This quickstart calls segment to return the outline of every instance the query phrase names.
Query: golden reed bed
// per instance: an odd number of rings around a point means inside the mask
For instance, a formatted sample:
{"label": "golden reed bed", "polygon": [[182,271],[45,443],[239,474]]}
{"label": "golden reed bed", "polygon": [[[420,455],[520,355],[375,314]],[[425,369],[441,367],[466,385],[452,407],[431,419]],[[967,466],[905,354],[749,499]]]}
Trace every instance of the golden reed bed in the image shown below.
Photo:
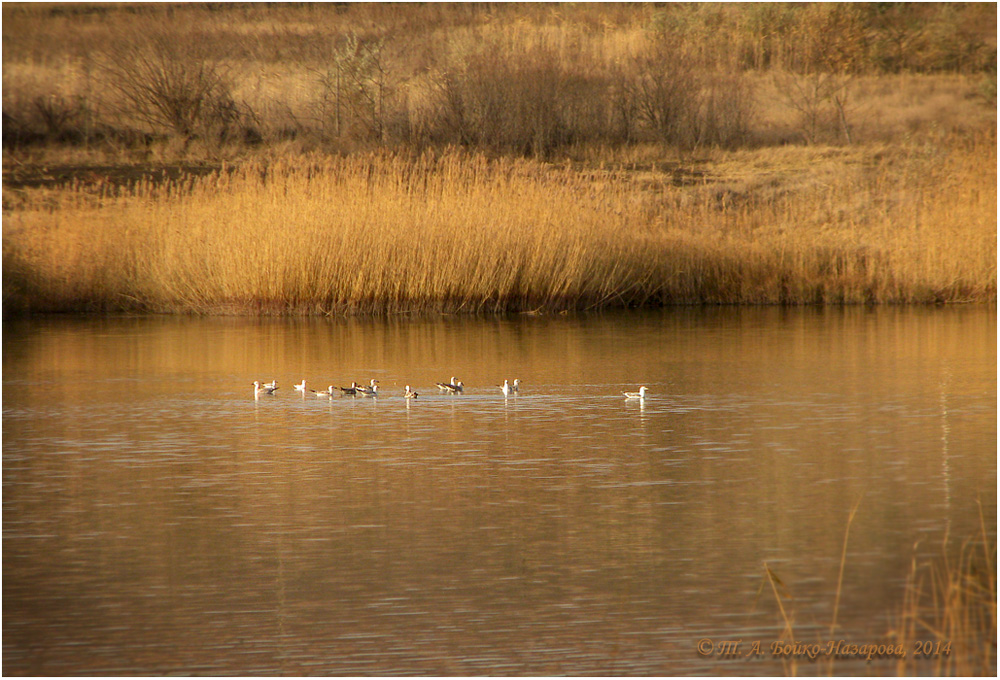
{"label": "golden reed bed", "polygon": [[247,165],[162,184],[143,182],[124,190],[93,182],[6,196],[3,241],[4,311],[130,311],[279,314],[544,311],[658,304],[749,304],[991,302],[996,300],[996,137],[987,135],[933,148],[786,148],[726,153],[715,159],[703,181],[676,187],[668,174],[607,167],[589,169],[450,152],[417,156],[379,154]]}

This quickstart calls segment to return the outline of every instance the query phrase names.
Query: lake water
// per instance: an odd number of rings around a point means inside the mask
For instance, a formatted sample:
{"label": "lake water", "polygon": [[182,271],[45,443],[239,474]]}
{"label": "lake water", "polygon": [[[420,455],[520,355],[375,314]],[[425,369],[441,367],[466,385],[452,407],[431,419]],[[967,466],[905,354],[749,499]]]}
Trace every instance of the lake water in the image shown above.
{"label": "lake water", "polygon": [[[911,564],[979,534],[979,501],[991,539],[996,537],[996,312],[988,308],[766,309],[723,308],[560,316],[381,320],[197,318],[183,317],[7,320],[3,325],[3,669],[6,674],[782,674],[783,660],[768,653],[750,659],[698,654],[699,640],[773,643],[785,627],[763,565],[780,577],[799,641],[826,641],[829,633],[850,508],[859,505],[849,536],[835,638],[862,645],[886,640]],[[291,385],[304,377],[313,389],[379,379],[378,398],[298,396]],[[838,659],[833,672],[892,672],[892,660],[866,665]],[[433,384],[455,376],[466,384],[464,395],[441,395]],[[251,381],[279,380],[277,394],[253,399]],[[523,381],[519,396],[505,399],[497,386],[505,379]],[[650,390],[642,402],[620,395],[642,384]],[[421,393],[415,401],[401,398],[406,383]],[[818,672],[808,661],[797,672]]]}

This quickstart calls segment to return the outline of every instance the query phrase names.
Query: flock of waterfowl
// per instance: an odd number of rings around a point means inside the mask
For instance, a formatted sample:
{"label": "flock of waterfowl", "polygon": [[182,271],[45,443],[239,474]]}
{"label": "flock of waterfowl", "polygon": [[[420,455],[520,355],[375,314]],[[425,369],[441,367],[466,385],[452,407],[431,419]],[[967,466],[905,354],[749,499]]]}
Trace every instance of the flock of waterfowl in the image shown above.
{"label": "flock of waterfowl", "polygon": [[[305,378],[298,384],[293,385],[295,391],[304,395],[308,393],[314,394],[318,397],[332,397],[338,394],[346,396],[378,397],[378,380],[372,378],[367,386],[359,385],[353,381],[350,387],[336,387],[329,385],[327,389],[318,391],[307,388]],[[266,383],[256,381],[252,382],[254,399],[258,398],[262,395],[273,395],[279,388],[276,380]],[[434,384],[442,393],[455,394],[460,394],[464,392],[464,384],[453,376],[449,382],[439,382]],[[515,396],[519,393],[520,379],[514,379],[512,384],[506,378],[502,386],[498,386],[504,397]],[[646,386],[641,386],[638,392],[621,392],[627,399],[644,399],[647,390]],[[403,396],[407,399],[417,398],[420,394],[410,389],[410,385],[406,385]]]}

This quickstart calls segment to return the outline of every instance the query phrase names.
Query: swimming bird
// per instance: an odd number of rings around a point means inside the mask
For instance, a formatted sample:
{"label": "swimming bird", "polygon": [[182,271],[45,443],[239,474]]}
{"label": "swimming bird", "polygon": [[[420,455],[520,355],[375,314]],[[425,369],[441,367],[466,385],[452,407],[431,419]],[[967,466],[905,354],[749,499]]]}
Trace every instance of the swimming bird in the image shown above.
{"label": "swimming bird", "polygon": [[417,392],[412,391],[409,385],[406,385],[405,388],[404,397],[408,399],[412,398],[416,398],[419,396]]}
{"label": "swimming bird", "polygon": [[270,387],[267,385],[261,385],[259,381],[254,381],[253,384],[254,390],[254,394],[255,398],[262,394],[272,395],[277,388],[276,386]]}
{"label": "swimming bird", "polygon": [[345,395],[357,395],[357,387],[358,387],[356,382],[352,382],[351,387],[339,387],[338,389]]}
{"label": "swimming bird", "polygon": [[515,378],[511,388],[511,391],[516,394],[519,390],[520,380]]}
{"label": "swimming bird", "polygon": [[645,386],[641,386],[638,392],[622,392],[627,399],[644,399],[647,389]]}
{"label": "swimming bird", "polygon": [[505,379],[503,384],[500,388],[505,398],[510,395],[511,389],[507,379]]}
{"label": "swimming bird", "polygon": [[452,377],[452,383],[436,383],[439,389],[445,392],[453,394],[462,393],[464,390],[464,385],[462,381],[455,381],[455,377]]}
{"label": "swimming bird", "polygon": [[460,383],[457,383],[455,377],[452,375],[450,383],[445,383],[439,382],[435,385],[443,392],[455,393],[461,391],[458,387]]}
{"label": "swimming bird", "polygon": [[262,387],[264,388],[271,389],[273,390],[278,388],[277,382],[276,380],[272,380],[271,382],[263,384]]}
{"label": "swimming bird", "polygon": [[326,391],[313,391],[317,397],[324,397],[322,396],[332,397],[335,393],[334,388],[331,384]]}
{"label": "swimming bird", "polygon": [[[370,387],[357,386],[356,391],[364,396],[377,397],[377,391],[378,387],[377,384],[374,384]],[[373,383],[377,383],[377,381],[373,381]]]}
{"label": "swimming bird", "polygon": [[296,391],[303,392],[303,394],[306,390],[306,381],[304,378],[300,384],[296,384],[293,386]]}

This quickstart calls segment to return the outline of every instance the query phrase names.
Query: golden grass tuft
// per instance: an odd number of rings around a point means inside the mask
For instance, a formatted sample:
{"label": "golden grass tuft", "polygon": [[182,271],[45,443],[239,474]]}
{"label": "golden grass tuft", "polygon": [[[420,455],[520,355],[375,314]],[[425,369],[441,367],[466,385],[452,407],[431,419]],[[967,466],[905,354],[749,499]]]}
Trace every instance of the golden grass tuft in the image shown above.
{"label": "golden grass tuft", "polygon": [[698,181],[682,187],[662,168],[640,172],[624,167],[582,168],[458,153],[411,155],[378,154],[249,165],[161,184],[140,182],[125,190],[77,184],[63,191],[33,192],[11,200],[3,234],[4,310],[124,310],[275,313],[481,312],[576,309],[670,303],[861,303],[990,301],[996,300],[996,145],[986,137],[943,149],[782,149],[721,153]]}
{"label": "golden grass tuft", "polygon": [[[946,535],[940,556],[919,562],[914,558],[907,576],[902,601],[892,627],[883,638],[867,644],[886,645],[895,650],[884,657],[894,659],[897,676],[932,673],[937,676],[996,676],[997,599],[996,584],[996,543],[994,533],[988,531],[980,503],[980,533],[962,543],[955,559],[953,546]],[[791,590],[765,562],[764,576],[758,596],[769,585],[784,625],[778,640],[796,642],[794,600]],[[828,637],[798,644],[817,645],[819,649],[830,649],[827,645],[838,639],[837,623],[850,529],[861,501],[852,508],[846,527]],[[837,670],[837,654],[821,653],[815,658],[821,669],[817,674],[834,675]],[[809,657],[792,655],[781,657],[786,674],[793,676],[798,674],[798,662]]]}
{"label": "golden grass tuft", "polygon": [[936,676],[995,676],[997,672],[996,642],[997,636],[996,543],[987,531],[980,504],[981,535],[963,542],[958,551],[957,559],[949,556],[949,542],[945,540],[940,558],[919,564],[914,558],[907,580],[905,595],[892,636],[895,642],[903,644],[910,653],[897,663],[897,674],[911,675],[929,664]]}

